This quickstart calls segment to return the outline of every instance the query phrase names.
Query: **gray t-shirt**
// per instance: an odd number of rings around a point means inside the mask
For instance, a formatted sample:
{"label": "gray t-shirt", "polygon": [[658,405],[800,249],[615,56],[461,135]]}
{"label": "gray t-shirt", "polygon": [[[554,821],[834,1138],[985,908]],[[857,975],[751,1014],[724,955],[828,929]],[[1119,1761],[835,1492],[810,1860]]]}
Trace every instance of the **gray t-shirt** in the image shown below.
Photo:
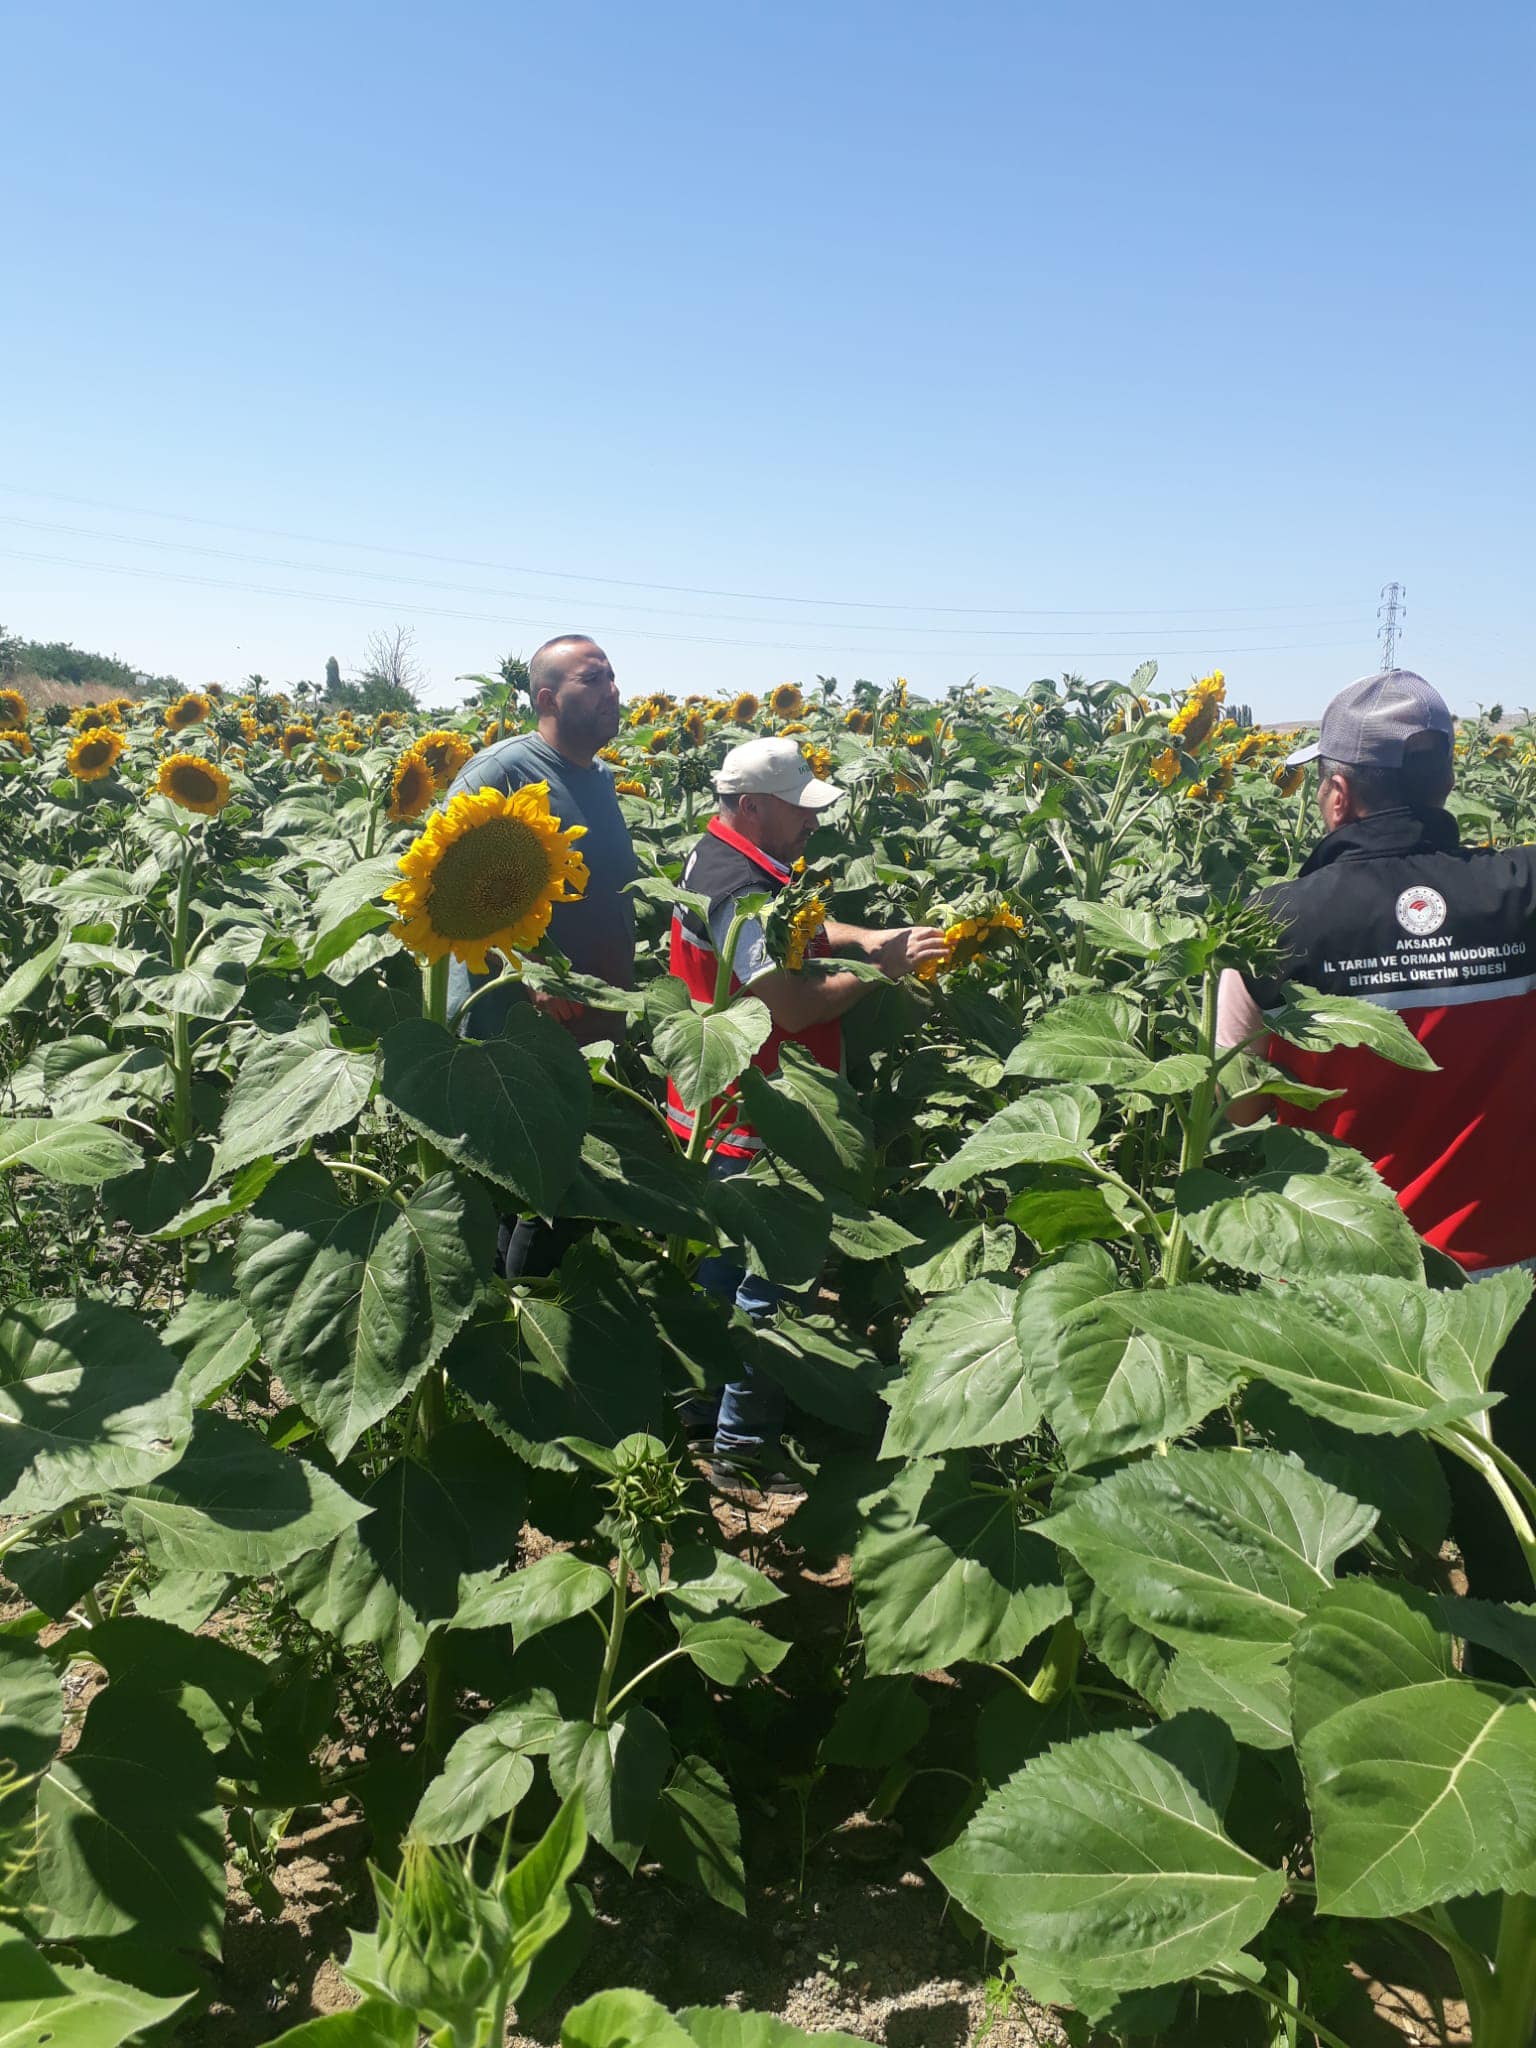
{"label": "gray t-shirt", "polygon": [[[502,741],[478,753],[459,774],[450,788],[449,797],[491,786],[508,793],[531,782],[548,782],[550,808],[563,824],[587,827],[578,847],[590,871],[586,893],[578,901],[554,906],[547,936],[577,970],[628,990],[634,984],[634,900],[624,889],[639,871],[609,767],[600,761],[585,769],[567,760],[535,732]],[[527,998],[515,982],[476,1005],[467,1021],[476,1037],[493,1037],[503,1030],[513,1005]],[[613,1013],[588,1010],[569,1027],[579,1043],[622,1034],[623,1024]],[[448,1012],[451,1021],[472,988],[486,981],[454,960],[450,970]]]}
{"label": "gray t-shirt", "polygon": [[[744,987],[764,974],[774,970],[775,964],[768,951],[763,924],[759,917],[745,920],[739,931],[733,961],[733,973],[736,981]],[[728,942],[730,926],[735,914],[738,898],[733,896],[716,905],[709,918],[709,927],[717,959],[722,955]]]}

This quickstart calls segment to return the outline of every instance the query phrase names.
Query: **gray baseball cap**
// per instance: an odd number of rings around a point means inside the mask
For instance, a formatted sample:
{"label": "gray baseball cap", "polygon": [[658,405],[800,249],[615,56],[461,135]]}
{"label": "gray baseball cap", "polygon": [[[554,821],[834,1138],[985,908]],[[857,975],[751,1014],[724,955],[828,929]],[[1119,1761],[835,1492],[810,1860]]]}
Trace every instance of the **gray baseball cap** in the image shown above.
{"label": "gray baseball cap", "polygon": [[1425,734],[1441,735],[1449,747],[1454,741],[1455,721],[1445,701],[1427,681],[1414,672],[1396,669],[1365,677],[1336,694],[1323,713],[1318,741],[1289,755],[1286,767],[1298,766],[1322,758],[1350,766],[1391,769],[1403,767],[1409,742]]}

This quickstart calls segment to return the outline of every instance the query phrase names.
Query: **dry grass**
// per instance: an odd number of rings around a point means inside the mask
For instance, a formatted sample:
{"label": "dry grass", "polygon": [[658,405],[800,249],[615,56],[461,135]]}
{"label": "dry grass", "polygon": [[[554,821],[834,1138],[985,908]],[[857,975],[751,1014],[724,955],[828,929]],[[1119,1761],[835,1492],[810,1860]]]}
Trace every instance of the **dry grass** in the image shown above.
{"label": "dry grass", "polygon": [[5,679],[5,687],[19,689],[34,715],[41,715],[51,706],[62,705],[71,709],[99,703],[123,694],[121,686],[103,681],[76,683],[43,678],[29,672],[22,672]]}

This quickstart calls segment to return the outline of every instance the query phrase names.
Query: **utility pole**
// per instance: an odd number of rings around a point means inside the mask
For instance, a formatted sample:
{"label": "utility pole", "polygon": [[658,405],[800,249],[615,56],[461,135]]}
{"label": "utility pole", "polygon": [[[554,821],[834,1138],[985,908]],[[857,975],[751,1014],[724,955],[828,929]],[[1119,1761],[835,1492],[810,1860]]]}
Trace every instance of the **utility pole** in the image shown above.
{"label": "utility pole", "polygon": [[1405,588],[1395,580],[1382,587],[1378,609],[1379,633],[1382,649],[1382,671],[1392,671],[1396,665],[1396,644],[1400,618],[1406,618]]}

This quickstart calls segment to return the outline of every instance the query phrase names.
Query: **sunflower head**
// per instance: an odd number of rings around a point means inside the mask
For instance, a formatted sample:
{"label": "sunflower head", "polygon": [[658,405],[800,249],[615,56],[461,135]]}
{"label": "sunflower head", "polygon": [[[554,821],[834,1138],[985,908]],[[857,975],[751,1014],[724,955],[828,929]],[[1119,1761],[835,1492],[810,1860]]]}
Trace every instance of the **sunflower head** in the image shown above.
{"label": "sunflower head", "polygon": [[100,730],[113,724],[116,716],[112,704],[105,704],[80,706],[71,714],[69,722],[72,728],[78,732],[91,732]]}
{"label": "sunflower head", "polygon": [[166,796],[181,807],[203,815],[213,816],[229,802],[231,793],[229,778],[218,764],[188,752],[178,752],[167,757],[161,764],[155,786],[156,793]]}
{"label": "sunflower head", "polygon": [[400,823],[414,819],[429,805],[437,792],[435,779],[430,768],[414,747],[406,750],[399,758],[392,776],[388,814],[393,822]]}
{"label": "sunflower head", "polygon": [[585,891],[589,872],[574,842],[586,832],[583,826],[564,828],[550,810],[548,783],[536,783],[506,793],[490,787],[459,795],[432,818],[398,863],[403,879],[383,892],[401,913],[393,934],[430,963],[451,954],[473,972],[488,972],[488,951],[510,955],[536,946],[547,930],[554,903],[577,900]]}
{"label": "sunflower head", "polygon": [[673,736],[671,728],[663,727],[654,732],[647,744],[646,751],[648,755],[655,756],[666,752],[671,748]]}
{"label": "sunflower head", "polygon": [[173,731],[180,732],[206,719],[211,709],[211,701],[205,693],[188,692],[167,707],[164,716],[166,725]]}
{"label": "sunflower head", "polygon": [[859,735],[867,735],[872,731],[873,723],[872,714],[866,709],[852,708],[845,714],[844,725],[850,731]]}
{"label": "sunflower head", "polygon": [[1287,767],[1283,765],[1275,771],[1274,782],[1282,797],[1288,797],[1295,794],[1301,787],[1305,779],[1305,770],[1303,766]]}
{"label": "sunflower head", "polygon": [[804,708],[804,695],[797,684],[786,682],[775,687],[769,694],[769,708],[776,719],[793,719],[799,717]]}
{"label": "sunflower head", "polygon": [[794,972],[803,968],[807,950],[826,922],[827,906],[819,896],[813,895],[805,900],[794,912],[789,922],[783,966],[789,971]]}
{"label": "sunflower head", "polygon": [[1214,734],[1221,720],[1221,709],[1225,695],[1225,682],[1223,672],[1216,670],[1194,682],[1190,693],[1170,724],[1170,734],[1181,739],[1187,750],[1195,750]]}
{"label": "sunflower head", "polygon": [[98,730],[82,731],[70,744],[66,754],[66,767],[69,774],[80,782],[94,781],[104,778],[112,772],[127,743],[123,737],[108,726]]}
{"label": "sunflower head", "polygon": [[461,733],[445,729],[435,729],[424,734],[415,742],[413,750],[431,772],[437,791],[446,790],[460,771],[472,757],[475,748]]}
{"label": "sunflower head", "polygon": [[2,688],[0,692],[0,728],[11,729],[22,728],[28,723],[29,711],[27,701],[20,691],[13,688]]}
{"label": "sunflower head", "polygon": [[702,744],[707,732],[707,720],[703,711],[697,708],[689,709],[680,719],[676,728],[679,741],[695,747]]}
{"label": "sunflower head", "polygon": [[742,692],[732,700],[728,708],[728,715],[730,722],[740,727],[750,727],[758,716],[761,707],[759,698],[750,692]]}
{"label": "sunflower head", "polygon": [[618,794],[642,798],[647,797],[648,793],[645,782],[635,779],[616,779],[614,787]]}
{"label": "sunflower head", "polygon": [[316,736],[313,726],[303,722],[293,722],[286,725],[280,734],[278,744],[285,759],[292,759],[294,753],[301,746],[314,744]]}
{"label": "sunflower head", "polygon": [[0,728],[0,752],[7,758],[19,757],[23,758],[31,756],[34,751],[33,744],[29,735],[22,727]]}
{"label": "sunflower head", "polygon": [[820,780],[826,780],[830,773],[832,762],[830,748],[803,742],[801,751],[814,776]]}
{"label": "sunflower head", "polygon": [[946,973],[967,968],[992,950],[999,941],[1006,943],[1024,932],[1024,921],[1007,903],[995,902],[974,915],[960,919],[946,927],[944,935],[949,952],[942,958],[925,963],[917,972],[920,979],[932,981],[941,970]]}
{"label": "sunflower head", "polygon": [[316,769],[322,781],[329,785],[338,784],[343,778],[343,770],[337,763],[321,755],[317,760]]}
{"label": "sunflower head", "polygon": [[1162,750],[1150,764],[1149,775],[1161,786],[1166,788],[1178,779],[1180,772],[1180,762],[1177,754],[1171,746]]}

